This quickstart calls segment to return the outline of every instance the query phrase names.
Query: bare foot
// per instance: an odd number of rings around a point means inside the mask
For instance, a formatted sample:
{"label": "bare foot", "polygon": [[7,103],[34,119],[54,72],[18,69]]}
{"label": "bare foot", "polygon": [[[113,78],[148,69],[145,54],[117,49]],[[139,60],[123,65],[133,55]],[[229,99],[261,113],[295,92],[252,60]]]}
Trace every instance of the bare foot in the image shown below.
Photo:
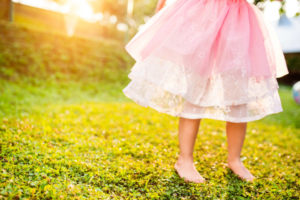
{"label": "bare foot", "polygon": [[174,167],[179,176],[184,179],[185,182],[188,182],[201,183],[205,182],[205,179],[200,175],[195,166],[193,162],[194,161],[187,161],[179,158],[177,162],[175,163]]}
{"label": "bare foot", "polygon": [[250,182],[254,180],[255,178],[250,172],[243,164],[240,160],[236,160],[238,161],[231,161],[229,162],[228,160],[228,167],[239,177],[243,180],[248,181]]}

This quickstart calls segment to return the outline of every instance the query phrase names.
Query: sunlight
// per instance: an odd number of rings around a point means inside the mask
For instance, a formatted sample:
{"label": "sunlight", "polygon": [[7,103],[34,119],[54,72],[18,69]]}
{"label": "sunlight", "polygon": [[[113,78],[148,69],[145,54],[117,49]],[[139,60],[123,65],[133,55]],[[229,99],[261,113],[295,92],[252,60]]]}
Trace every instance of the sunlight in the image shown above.
{"label": "sunlight", "polygon": [[72,14],[77,16],[87,21],[94,21],[98,19],[102,19],[102,16],[96,15],[98,16],[95,15],[93,10],[89,3],[85,0],[69,0],[63,5],[61,5],[57,3],[50,0],[13,0],[13,2],[18,3],[20,3],[26,5],[43,9],[49,10],[66,14]]}
{"label": "sunlight", "polygon": [[43,9],[59,12],[62,12],[61,6],[57,3],[50,0],[38,0],[40,1],[32,0],[13,0],[14,3],[19,3],[30,6]]}
{"label": "sunlight", "polygon": [[92,8],[89,3],[85,0],[68,0],[66,4],[63,7],[63,12],[66,13],[73,14],[79,16],[79,17],[88,21],[93,21],[94,19],[94,13]]}

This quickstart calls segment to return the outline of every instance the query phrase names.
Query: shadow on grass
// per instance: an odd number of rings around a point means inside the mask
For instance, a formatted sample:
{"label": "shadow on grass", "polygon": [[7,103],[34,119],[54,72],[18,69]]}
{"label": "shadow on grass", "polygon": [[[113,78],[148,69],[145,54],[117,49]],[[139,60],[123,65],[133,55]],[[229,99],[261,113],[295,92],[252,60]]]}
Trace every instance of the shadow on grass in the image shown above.
{"label": "shadow on grass", "polygon": [[201,188],[203,188],[207,187],[206,183],[202,183],[196,184],[198,183],[185,182],[184,179],[179,176],[175,170],[174,168],[172,171],[172,176],[168,179],[165,180],[166,189],[164,193],[160,196],[160,199],[187,199],[196,200],[202,197],[203,198],[207,195],[201,191]]}

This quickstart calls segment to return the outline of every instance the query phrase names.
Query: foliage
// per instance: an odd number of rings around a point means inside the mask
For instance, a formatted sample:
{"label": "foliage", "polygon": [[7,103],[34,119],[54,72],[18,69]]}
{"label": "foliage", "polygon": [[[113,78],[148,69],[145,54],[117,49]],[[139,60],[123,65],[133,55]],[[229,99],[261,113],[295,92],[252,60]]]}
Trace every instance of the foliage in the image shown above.
{"label": "foliage", "polygon": [[295,53],[293,54],[288,54],[284,57],[286,57],[286,59],[288,66],[289,70],[291,73],[300,74],[300,55],[299,53]]}
{"label": "foliage", "polygon": [[280,87],[280,94],[283,98],[284,112],[276,115],[270,116],[260,121],[248,123],[247,136],[242,156],[245,164],[258,179],[253,183],[246,183],[238,179],[231,171],[226,168],[226,149],[225,122],[205,119],[202,120],[194,155],[197,168],[209,182],[205,184],[188,184],[178,177],[173,168],[178,152],[177,130],[178,124],[178,119],[155,111],[149,108],[144,108],[126,99],[121,93],[124,84],[74,82],[54,81],[29,81],[25,79],[17,82],[0,80],[0,87],[1,92],[0,101],[0,135],[1,152],[0,195],[4,198],[57,199],[205,199],[297,199],[299,195],[299,182],[297,175],[299,168],[299,142],[300,129],[295,127],[299,121],[299,107],[291,100],[291,87]]}
{"label": "foliage", "polygon": [[[247,183],[240,180],[226,167],[226,147],[225,122],[216,120],[202,119],[194,154],[197,168],[209,182],[202,184],[185,183],[175,172],[173,166],[178,155],[178,142],[177,138],[178,118],[160,113],[150,108],[145,108],[136,104],[124,96],[121,90],[128,82],[126,69],[133,61],[124,55],[116,43],[105,41],[89,41],[78,38],[69,39],[63,36],[39,33],[12,25],[0,25],[1,35],[5,35],[6,43],[2,38],[0,44],[2,60],[0,66],[2,76],[0,80],[0,198],[9,199],[178,199],[298,199],[300,195],[299,168],[300,129],[299,125],[300,113],[299,106],[292,100],[291,87],[280,85],[280,91],[284,112],[268,116],[261,120],[249,123],[242,157],[245,164],[258,179],[252,183]],[[101,70],[106,70],[107,77],[103,75]],[[70,64],[70,57],[76,60]],[[101,81],[95,77],[102,75]],[[81,66],[73,67],[78,62]],[[3,68],[7,73],[3,76]],[[121,64],[115,66],[112,62]],[[94,69],[96,74],[90,74]],[[49,77],[45,76],[49,72]]]}
{"label": "foliage", "polygon": [[[89,40],[77,37],[69,38],[63,35],[44,32],[31,31],[30,29],[18,26],[14,24],[9,24],[2,22],[0,25],[0,67],[0,77],[13,80],[23,75],[31,77],[39,77],[45,79],[59,79],[80,80],[84,79],[103,80],[109,80],[113,81],[120,80],[127,78],[125,74],[133,61],[125,52],[121,44],[113,40],[104,39],[99,41],[93,40]],[[114,75],[110,75],[113,71]]]}

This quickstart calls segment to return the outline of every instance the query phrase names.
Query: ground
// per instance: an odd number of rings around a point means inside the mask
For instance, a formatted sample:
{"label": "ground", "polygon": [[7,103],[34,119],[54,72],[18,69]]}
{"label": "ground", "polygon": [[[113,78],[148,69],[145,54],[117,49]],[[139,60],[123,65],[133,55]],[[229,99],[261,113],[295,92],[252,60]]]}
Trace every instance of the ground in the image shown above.
{"label": "ground", "polygon": [[[226,168],[226,150],[225,121],[206,119],[202,120],[195,148],[194,159],[198,170],[207,180],[206,184],[185,183],[175,172],[173,167],[178,154],[178,142],[177,138],[178,118],[136,104],[125,96],[121,91],[129,81],[126,77],[129,70],[110,68],[113,64],[109,60],[126,62],[130,68],[133,62],[123,58],[124,51],[108,45],[102,49],[95,45],[95,50],[86,51],[85,57],[75,62],[81,64],[69,71],[53,66],[61,66],[62,60],[41,55],[41,51],[35,51],[34,41],[30,42],[31,37],[38,38],[39,34],[21,30],[19,38],[15,28],[13,33],[4,40],[0,40],[0,57],[1,71],[6,73],[0,79],[0,158],[1,162],[0,179],[0,199],[299,199],[300,184],[299,180],[300,108],[293,100],[290,86],[280,85],[279,90],[284,112],[267,116],[261,120],[248,123],[247,135],[242,155],[243,162],[257,178],[253,183],[243,182]],[[26,56],[24,44],[31,48],[30,55],[34,52],[34,59],[28,60],[19,56]],[[102,68],[93,76],[86,73],[84,66],[89,70],[100,64]],[[44,35],[41,39],[50,49],[54,42]],[[26,62],[33,62],[35,71],[30,71]],[[57,55],[68,55],[69,48],[60,48],[63,53]],[[98,81],[94,78],[102,74],[111,74]],[[115,53],[104,59],[103,54],[111,51]],[[76,58],[83,54],[72,51]],[[14,62],[14,53],[18,53],[18,60]],[[48,65],[40,65],[46,57]],[[98,49],[101,53],[100,57],[95,56]],[[14,45],[6,46],[11,39]],[[64,69],[71,65],[68,60]],[[43,74],[38,66],[43,66]],[[58,42],[54,45],[67,45]],[[95,62],[103,57],[100,63]],[[25,39],[30,43],[22,43]],[[88,46],[87,42],[81,41]],[[52,66],[49,71],[48,66]]]}

